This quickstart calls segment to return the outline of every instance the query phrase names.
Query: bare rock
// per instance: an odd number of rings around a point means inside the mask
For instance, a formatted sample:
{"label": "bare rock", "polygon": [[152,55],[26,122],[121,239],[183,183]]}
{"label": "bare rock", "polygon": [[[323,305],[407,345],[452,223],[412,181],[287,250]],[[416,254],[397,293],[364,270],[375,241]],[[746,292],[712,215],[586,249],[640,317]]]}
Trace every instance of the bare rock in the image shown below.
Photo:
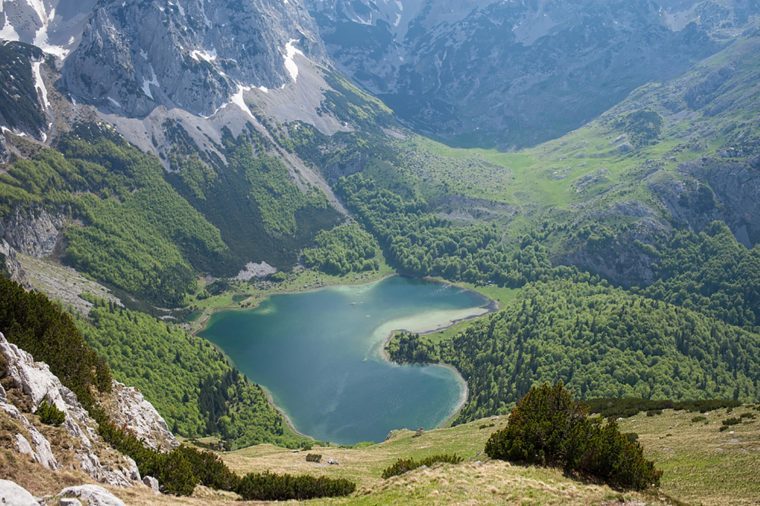
{"label": "bare rock", "polygon": [[39,503],[33,495],[25,489],[12,481],[0,479],[0,505],[21,506],[39,506]]}
{"label": "bare rock", "polygon": [[114,401],[114,405],[110,412],[112,418],[115,423],[125,428],[144,441],[146,445],[153,449],[160,450],[170,450],[180,445],[169,429],[165,421],[152,404],[146,400],[142,394],[135,388],[129,387],[114,380],[112,388],[112,393]]}
{"label": "bare rock", "polygon": [[17,208],[7,217],[5,222],[0,223],[0,233],[11,247],[20,252],[37,257],[49,256],[55,248],[63,228],[64,221],[61,216],[52,214],[41,208],[21,209]]}
{"label": "bare rock", "polygon": [[245,269],[241,270],[235,279],[241,281],[248,281],[254,278],[265,278],[277,272],[277,269],[267,263],[262,261],[261,263],[250,262],[246,264]]}
{"label": "bare rock", "polygon": [[4,270],[10,278],[15,281],[23,284],[24,272],[21,265],[17,259],[16,252],[5,240],[0,237],[0,272],[1,274]]}
{"label": "bare rock", "polygon": [[81,504],[88,506],[124,506],[124,502],[102,487],[95,485],[82,485],[65,488],[58,495],[59,499],[75,498],[79,500]]}
{"label": "bare rock", "polygon": [[82,504],[78,499],[74,498],[61,498],[58,502],[58,506],[82,506]]}
{"label": "bare rock", "polygon": [[160,489],[158,480],[155,478],[151,476],[145,476],[142,480],[143,483],[150,488],[156,493],[160,493]]}
{"label": "bare rock", "polygon": [[59,469],[59,465],[49,442],[37,429],[19,410],[16,406],[8,402],[6,392],[0,384],[0,412],[4,412],[12,419],[19,423],[26,432],[27,436],[19,433],[15,435],[16,449],[19,453],[29,456],[36,462],[51,470]]}
{"label": "bare rock", "polygon": [[[104,465],[97,454],[97,443],[102,442],[96,430],[97,425],[80,403],[74,393],[62,384],[45,363],[35,362],[32,356],[6,340],[0,332],[0,355],[4,356],[5,368],[4,374],[24,398],[24,402],[35,411],[43,400],[50,402],[66,414],[63,426],[75,443],[73,450],[83,471],[98,481],[116,486],[130,486],[139,480],[139,472],[135,463],[131,458],[121,457],[118,465]],[[51,469],[57,469],[58,465],[49,442],[20,411],[16,406],[7,402],[0,402],[0,408],[20,423],[29,433],[35,454],[34,459],[41,464]],[[7,394],[3,391],[3,398],[7,398]]]}

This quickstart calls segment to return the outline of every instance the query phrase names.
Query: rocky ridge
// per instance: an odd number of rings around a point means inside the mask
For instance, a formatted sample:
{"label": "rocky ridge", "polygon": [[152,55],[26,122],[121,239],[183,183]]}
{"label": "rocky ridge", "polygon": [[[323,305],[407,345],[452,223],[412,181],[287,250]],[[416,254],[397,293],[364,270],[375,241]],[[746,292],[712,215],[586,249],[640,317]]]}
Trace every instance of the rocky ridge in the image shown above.
{"label": "rocky ridge", "polygon": [[[75,394],[63,385],[44,363],[35,362],[32,356],[11,343],[0,333],[0,416],[11,422],[3,424],[5,435],[0,440],[11,449],[50,470],[77,470],[104,484],[126,487],[142,484],[135,461],[112,450],[98,435],[96,423],[78,401]],[[107,404],[115,421],[141,438],[152,448],[169,449],[178,446],[177,442],[154,407],[144,399],[140,393],[119,383],[114,383],[113,401]],[[59,429],[42,425],[34,414],[44,400],[65,413],[65,420]]]}
{"label": "rocky ridge", "polygon": [[243,92],[255,88],[266,90],[280,87],[298,78],[298,67],[293,60],[297,54],[305,54],[315,61],[322,60],[323,50],[310,17],[299,1],[257,0],[243,3],[230,0],[195,0],[178,3],[165,0],[125,4],[119,1],[103,2],[96,6],[83,32],[80,44],[66,60],[63,69],[63,87],[79,101],[90,103],[120,115],[143,117],[158,106],[177,107],[198,115],[209,116],[228,103],[241,103]]}

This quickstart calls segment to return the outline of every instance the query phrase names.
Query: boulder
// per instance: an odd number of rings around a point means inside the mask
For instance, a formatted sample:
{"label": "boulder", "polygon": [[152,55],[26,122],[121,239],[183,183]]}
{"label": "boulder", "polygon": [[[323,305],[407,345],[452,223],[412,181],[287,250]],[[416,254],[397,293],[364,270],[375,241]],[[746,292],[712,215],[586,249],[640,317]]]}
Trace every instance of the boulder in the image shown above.
{"label": "boulder", "polygon": [[0,479],[0,505],[19,506],[39,506],[39,503],[33,495],[25,489],[12,481]]}
{"label": "boulder", "polygon": [[86,506],[124,506],[124,502],[102,487],[95,485],[81,485],[65,488],[57,495],[61,500],[74,498],[79,500],[80,503]]}
{"label": "boulder", "polygon": [[151,476],[145,476],[142,480],[143,483],[150,488],[156,493],[160,493],[160,489],[158,480],[155,478]]}

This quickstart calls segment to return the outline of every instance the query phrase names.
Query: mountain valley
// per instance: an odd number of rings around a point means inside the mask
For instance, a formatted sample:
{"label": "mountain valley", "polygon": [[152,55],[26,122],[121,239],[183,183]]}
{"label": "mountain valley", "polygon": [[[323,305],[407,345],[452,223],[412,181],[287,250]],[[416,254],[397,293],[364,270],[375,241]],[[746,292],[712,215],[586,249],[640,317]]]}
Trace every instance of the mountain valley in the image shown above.
{"label": "mountain valley", "polygon": [[[516,1],[382,0],[11,0],[0,3],[0,335],[1,479],[14,481],[38,497],[56,497],[67,487],[99,483],[127,504],[219,504],[237,500],[336,497],[330,503],[642,503],[752,504],[760,490],[745,472],[759,463],[755,418],[760,388],[760,7],[755,0]],[[347,311],[323,309],[334,330],[322,332],[319,351],[265,356],[283,376],[308,354],[300,375],[316,374],[349,348],[326,337],[371,335],[393,303],[424,307],[423,297],[399,292],[360,306],[361,295],[399,275],[412,285],[420,278],[487,301],[479,314],[442,328],[379,329],[390,337],[356,366],[426,373],[446,366],[468,397],[448,423],[406,427],[345,447],[296,430],[272,384],[248,373],[242,349],[254,350],[290,320],[306,332],[318,328],[306,309],[290,309],[258,328],[226,325],[223,338],[206,335],[223,316],[267,317],[290,295],[344,293]],[[671,403],[589,423],[637,433],[642,454],[663,472],[659,488],[627,490],[585,472],[503,462],[484,453],[491,434],[510,425],[518,405],[542,384],[561,384],[579,401],[632,402]],[[380,473],[398,459],[421,459],[452,454],[465,462],[432,464],[385,481]],[[342,396],[341,369],[297,385],[304,399],[323,383]],[[24,387],[26,369],[48,371],[43,387]],[[355,421],[320,414],[336,426],[322,433],[337,434]],[[263,491],[278,487],[315,494],[267,496]],[[710,409],[672,410],[673,403],[708,403]],[[66,421],[56,426],[42,422],[42,410],[54,419],[58,409]],[[84,367],[74,368],[71,350],[80,350]],[[44,467],[40,484],[23,477]],[[324,462],[306,462],[308,454],[323,454]]]}

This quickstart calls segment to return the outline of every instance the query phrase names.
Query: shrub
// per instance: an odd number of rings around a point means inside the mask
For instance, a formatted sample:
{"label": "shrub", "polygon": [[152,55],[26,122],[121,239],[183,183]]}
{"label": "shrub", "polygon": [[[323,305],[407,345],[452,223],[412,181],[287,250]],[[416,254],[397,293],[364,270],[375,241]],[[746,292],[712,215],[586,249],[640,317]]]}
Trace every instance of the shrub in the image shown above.
{"label": "shrub", "polygon": [[322,454],[313,454],[309,453],[311,454],[307,454],[306,459],[307,462],[320,463],[322,458]]}
{"label": "shrub", "polygon": [[418,468],[424,466],[430,466],[436,463],[444,463],[457,464],[462,462],[462,458],[454,454],[441,454],[424,458],[420,460],[408,459],[398,459],[395,463],[384,470],[382,474],[383,479],[387,479],[393,476],[397,476]]}
{"label": "shrub", "polygon": [[703,413],[719,409],[736,407],[740,405],[740,401],[718,399],[682,401],[642,399],[638,398],[598,398],[584,401],[591,413],[597,413],[607,418],[625,418],[634,416],[643,411],[647,413],[669,409]]}
{"label": "shrub", "polygon": [[194,474],[191,462],[180,451],[176,450],[165,454],[160,454],[157,465],[158,472],[152,474],[159,480],[161,488],[164,493],[182,496],[191,495],[199,481],[198,477]]}
{"label": "shrub", "polygon": [[199,450],[189,446],[181,446],[173,451],[189,462],[193,473],[200,484],[214,489],[230,491],[234,491],[237,487],[241,478],[229,469],[219,456],[211,452]]}
{"label": "shrub", "polygon": [[693,423],[706,422],[707,420],[708,419],[704,416],[700,415],[692,418],[691,421]]}
{"label": "shrub", "polygon": [[168,453],[164,453],[148,448],[136,436],[113,424],[101,409],[97,408],[92,411],[94,419],[98,422],[98,432],[105,441],[118,451],[132,458],[136,463],[141,474],[153,476],[158,479],[164,493],[176,495],[191,495],[197,483],[216,489],[233,491],[237,488],[240,478],[228,468],[218,456],[210,452],[198,450],[187,446],[182,446]]}
{"label": "shrub", "polygon": [[279,500],[305,500],[323,497],[333,497],[346,496],[354,492],[356,486],[353,482],[343,479],[334,479],[323,477],[316,477],[305,475],[276,475],[265,471],[265,473],[251,473],[241,478],[236,491],[244,500],[274,501]]}
{"label": "shrub", "polygon": [[37,409],[36,414],[39,416],[41,423],[58,427],[64,422],[66,417],[65,413],[57,408],[54,404],[47,401],[48,400],[43,400]]}
{"label": "shrub", "polygon": [[527,464],[535,464],[562,468],[567,472],[575,472],[599,478],[613,486],[640,490],[658,484],[662,473],[654,468],[654,463],[643,458],[643,450],[635,437],[620,432],[616,423],[612,421],[606,423],[601,420],[588,418],[585,407],[573,399],[569,392],[561,382],[553,386],[546,384],[531,389],[517,404],[513,410],[506,428],[492,434],[486,445],[485,452],[492,458]]}
{"label": "shrub", "polygon": [[741,422],[741,418],[732,417],[722,421],[722,425],[728,426],[735,425],[739,424]]}

